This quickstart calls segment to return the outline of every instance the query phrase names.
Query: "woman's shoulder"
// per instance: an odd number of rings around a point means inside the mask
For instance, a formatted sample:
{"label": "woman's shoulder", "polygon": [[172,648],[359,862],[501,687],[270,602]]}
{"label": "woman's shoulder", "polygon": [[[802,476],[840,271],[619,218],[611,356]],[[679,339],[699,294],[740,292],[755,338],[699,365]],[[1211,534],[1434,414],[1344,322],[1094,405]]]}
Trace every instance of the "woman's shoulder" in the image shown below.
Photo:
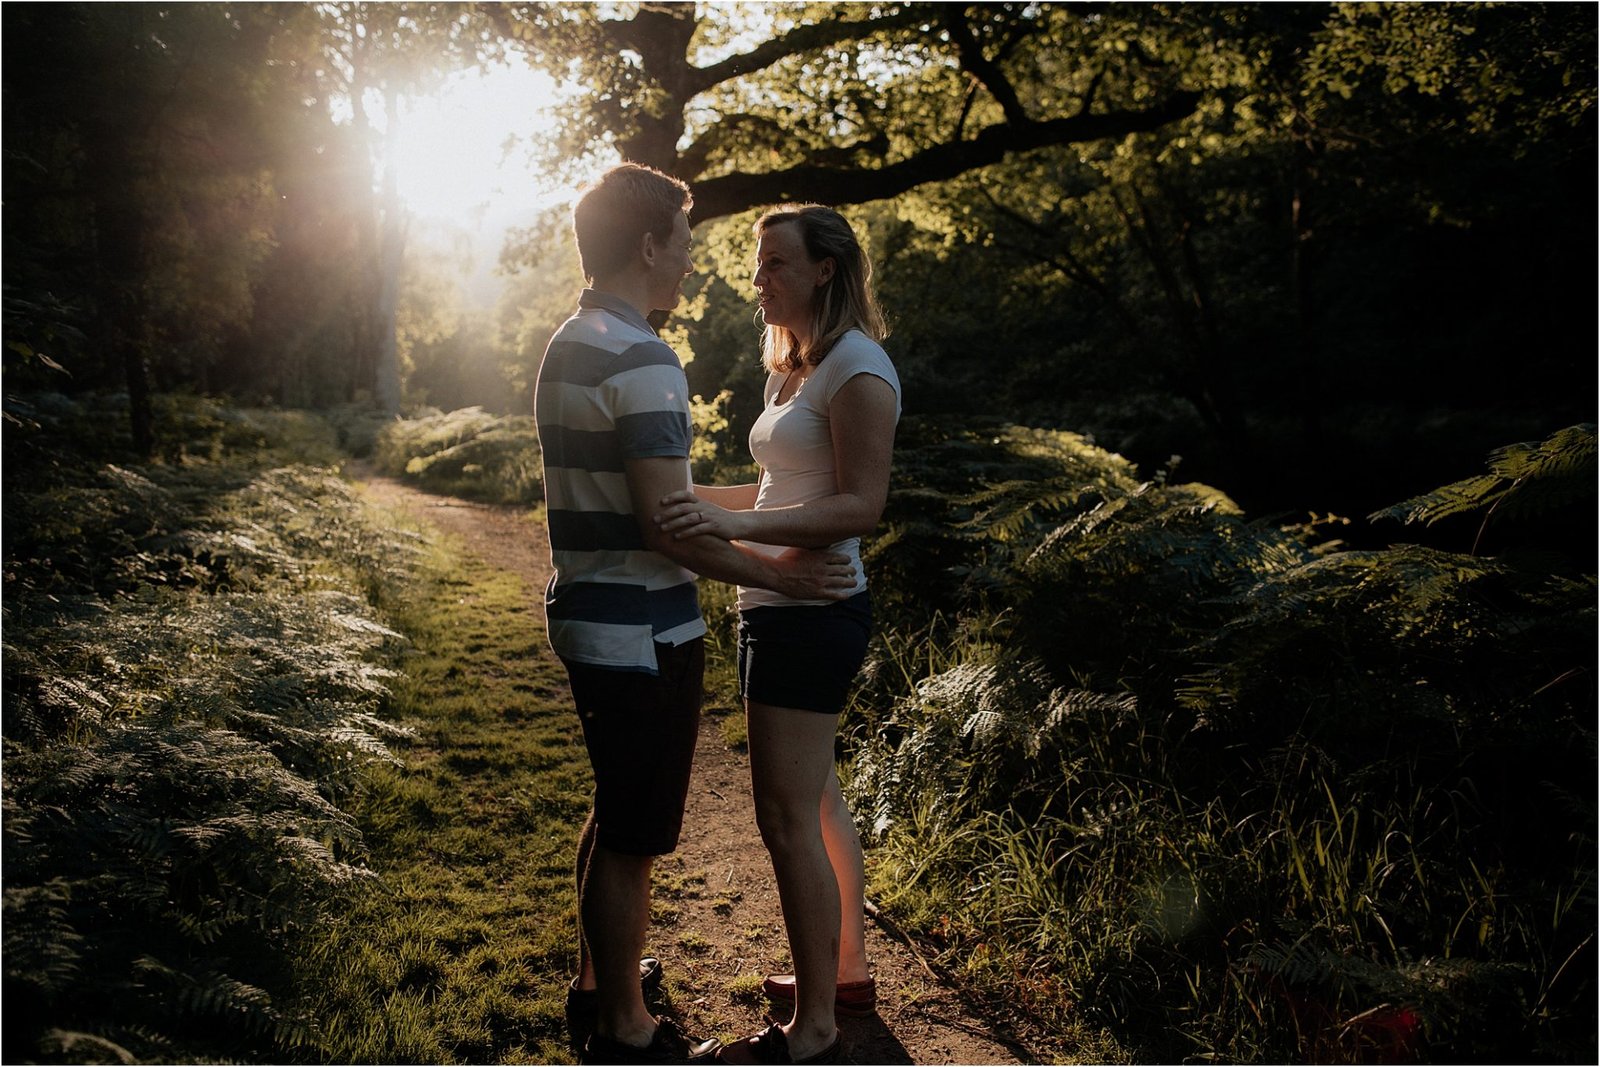
{"label": "woman's shoulder", "polygon": [[901,384],[892,361],[882,347],[860,330],[852,329],[840,338],[818,369],[826,374],[827,382],[824,391],[829,398],[850,379],[861,373],[872,374],[888,382],[898,398],[901,391]]}
{"label": "woman's shoulder", "polygon": [[851,329],[840,337],[823,362],[823,367],[834,362],[833,373],[847,372],[856,373],[866,369],[878,374],[886,369],[893,373],[893,363],[882,346],[858,329]]}

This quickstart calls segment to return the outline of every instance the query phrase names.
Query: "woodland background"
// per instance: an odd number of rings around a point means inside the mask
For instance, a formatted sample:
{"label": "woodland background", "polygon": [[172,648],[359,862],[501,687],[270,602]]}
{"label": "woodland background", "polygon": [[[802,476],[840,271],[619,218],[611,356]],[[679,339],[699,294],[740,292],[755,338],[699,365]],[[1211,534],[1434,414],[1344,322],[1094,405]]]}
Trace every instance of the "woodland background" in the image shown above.
{"label": "woodland background", "polygon": [[364,883],[363,763],[392,760],[393,566],[329,470],[350,455],[449,491],[532,505],[541,498],[530,398],[542,349],[581,285],[560,207],[524,220],[502,251],[503,293],[484,308],[443,246],[413,232],[384,148],[389,119],[453,71],[518,56],[563,84],[561,123],[533,148],[529,169],[578,181],[610,159],[636,158],[694,183],[698,274],[665,334],[689,359],[703,477],[738,474],[760,390],[747,267],[754,213],[784,199],[841,205],[870,244],[907,400],[894,499],[871,560],[885,624],[841,754],[887,906],[940,944],[966,980],[1041,1020],[1092,1019],[1135,1058],[1594,1058],[1595,24],[1594,5],[647,4],[6,5],[4,27],[6,1000],[31,1007],[6,1029],[7,1059],[250,1055],[341,1058],[297,968],[310,919]]}

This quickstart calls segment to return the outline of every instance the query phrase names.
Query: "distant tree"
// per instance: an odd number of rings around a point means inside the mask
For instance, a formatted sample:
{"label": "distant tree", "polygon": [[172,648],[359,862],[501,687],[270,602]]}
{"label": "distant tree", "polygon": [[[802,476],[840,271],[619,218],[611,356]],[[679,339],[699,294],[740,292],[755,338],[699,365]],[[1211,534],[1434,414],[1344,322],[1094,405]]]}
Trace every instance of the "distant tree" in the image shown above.
{"label": "distant tree", "polygon": [[[359,223],[357,261],[367,284],[367,302],[361,310],[363,366],[368,369],[374,404],[384,412],[398,414],[402,401],[400,360],[396,322],[407,228],[405,209],[398,192],[397,173],[388,156],[401,121],[404,100],[435,85],[445,72],[471,63],[496,49],[487,25],[469,4],[370,3],[357,1],[318,6],[325,73],[334,92],[350,106],[354,131],[367,147],[372,185],[369,205]],[[372,108],[381,107],[382,126],[373,123]]]}
{"label": "distant tree", "polygon": [[364,264],[363,228],[373,203],[369,150],[348,124],[337,123],[330,114],[326,88],[317,80],[315,50],[310,47],[293,60],[290,41],[279,41],[284,74],[269,131],[275,199],[271,249],[259,272],[250,324],[239,336],[213,387],[250,400],[268,399],[287,406],[319,406],[347,401],[371,392],[370,321],[361,310],[369,306],[371,273]]}
{"label": "distant tree", "polygon": [[551,212],[535,227],[513,233],[502,253],[502,267],[510,277],[496,307],[496,348],[501,360],[501,374],[510,392],[508,413],[525,414],[532,411],[534,388],[542,356],[551,336],[576,307],[576,297],[583,280],[575,247],[570,237],[559,232],[564,221],[559,213]]}
{"label": "distant tree", "polygon": [[119,382],[129,395],[133,445],[146,454],[154,445],[151,393],[167,382],[204,380],[227,336],[250,316],[252,275],[268,248],[271,193],[256,132],[262,121],[259,99],[275,15],[266,8],[211,5],[61,4],[12,7],[5,13],[4,66],[6,253],[8,291],[25,307],[66,308],[81,341],[55,359],[79,386]]}
{"label": "distant tree", "polygon": [[128,393],[134,445],[142,453],[154,446],[152,394],[168,388],[225,390],[292,403],[325,403],[365,394],[390,411],[399,409],[400,379],[394,320],[405,225],[383,150],[406,95],[426,90],[443,74],[494,50],[492,34],[471,5],[345,4],[203,4],[28,4],[5,11],[6,372],[74,388],[120,387]]}

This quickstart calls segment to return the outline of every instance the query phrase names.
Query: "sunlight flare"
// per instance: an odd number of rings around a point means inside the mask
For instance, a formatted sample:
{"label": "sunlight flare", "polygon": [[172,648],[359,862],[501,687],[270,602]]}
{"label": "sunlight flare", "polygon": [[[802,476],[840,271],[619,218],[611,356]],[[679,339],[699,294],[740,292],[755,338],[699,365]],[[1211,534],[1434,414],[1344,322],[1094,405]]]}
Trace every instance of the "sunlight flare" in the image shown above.
{"label": "sunlight flare", "polygon": [[559,201],[569,194],[531,169],[527,159],[540,139],[550,136],[560,121],[555,111],[561,97],[556,84],[546,73],[517,64],[472,70],[453,76],[437,94],[403,104],[397,122],[392,156],[401,196],[415,216],[472,227],[488,216],[532,213]]}

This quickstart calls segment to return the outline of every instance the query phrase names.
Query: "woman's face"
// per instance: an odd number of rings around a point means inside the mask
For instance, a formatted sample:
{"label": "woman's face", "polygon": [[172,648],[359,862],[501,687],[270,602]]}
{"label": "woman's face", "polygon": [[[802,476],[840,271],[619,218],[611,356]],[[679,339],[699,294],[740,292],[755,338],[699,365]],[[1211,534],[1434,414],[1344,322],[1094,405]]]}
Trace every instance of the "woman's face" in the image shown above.
{"label": "woman's face", "polygon": [[803,341],[808,341],[813,303],[818,290],[831,279],[834,269],[833,259],[813,260],[807,252],[799,226],[793,223],[779,223],[768,227],[759,235],[754,280],[763,321],[767,325],[787,328]]}

